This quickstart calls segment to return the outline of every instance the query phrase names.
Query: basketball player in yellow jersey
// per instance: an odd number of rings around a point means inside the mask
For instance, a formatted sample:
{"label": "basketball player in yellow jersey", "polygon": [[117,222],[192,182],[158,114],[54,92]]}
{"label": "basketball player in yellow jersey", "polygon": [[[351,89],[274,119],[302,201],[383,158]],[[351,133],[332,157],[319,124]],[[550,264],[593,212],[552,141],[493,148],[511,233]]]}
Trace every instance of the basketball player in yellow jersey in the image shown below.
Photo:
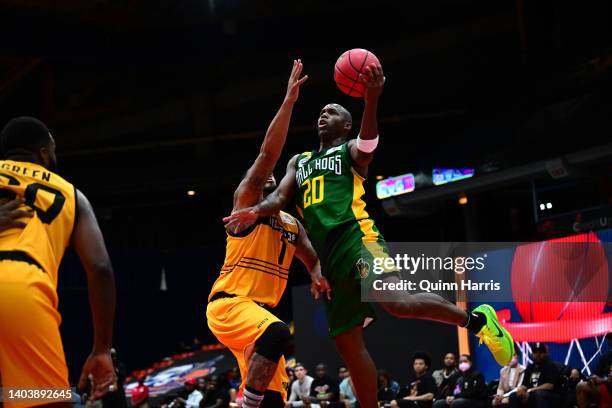
{"label": "basketball player in yellow jersey", "polygon": [[[273,307],[277,305],[285,289],[291,262],[294,254],[304,263],[311,275],[312,281],[311,291],[316,298],[320,292],[326,292],[329,298],[329,284],[322,278],[318,258],[301,224],[292,216],[282,211],[259,219],[245,228],[228,231],[225,262],[208,298],[207,315],[208,326],[218,339],[232,351],[238,362],[243,381],[243,408],[271,407],[283,408],[288,384],[283,354],[288,344],[290,334],[287,326],[263,306]],[[259,202],[277,186],[272,173],[284,145],[293,107],[299,95],[299,87],[308,77],[300,78],[302,67],[301,60],[294,61],[285,99],[269,127],[258,156],[235,192],[233,208],[237,210],[254,205]]]}
{"label": "basketball player in yellow jersey", "polygon": [[21,117],[10,120],[0,135],[0,142],[5,160],[0,160],[0,196],[23,200],[25,209],[33,210],[31,217],[20,218],[22,224],[0,231],[0,377],[5,408],[38,406],[71,407],[69,392],[57,393],[58,398],[53,399],[44,391],[45,397],[30,398],[26,401],[16,401],[11,390],[69,390],[68,375],[59,329],[61,318],[57,310],[58,300],[56,291],[59,265],[67,245],[73,245],[87,273],[90,300],[94,325],[94,342],[93,349],[85,364],[78,388],[83,389],[90,375],[93,383],[92,398],[97,399],[117,386],[110,353],[115,304],[115,284],[110,260],[92,208],[86,197],[71,184],[53,172],[56,166],[55,143],[46,126],[38,120],[30,117]]}

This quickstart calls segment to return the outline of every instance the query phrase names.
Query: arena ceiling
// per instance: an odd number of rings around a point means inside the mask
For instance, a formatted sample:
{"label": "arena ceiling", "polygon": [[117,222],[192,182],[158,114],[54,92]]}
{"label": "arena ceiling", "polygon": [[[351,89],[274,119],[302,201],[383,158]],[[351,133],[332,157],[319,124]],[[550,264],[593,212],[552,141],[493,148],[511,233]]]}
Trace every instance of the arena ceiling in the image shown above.
{"label": "arena ceiling", "polygon": [[[281,100],[291,58],[301,57],[311,78],[296,109],[286,154],[315,147],[314,120],[322,103],[333,100],[345,104],[359,116],[360,103],[337,92],[331,75],[334,61],[343,50],[358,47],[373,49],[383,62],[389,80],[380,111],[381,126],[388,136],[380,151],[387,157],[374,163],[373,173],[391,175],[430,166],[434,159],[442,165],[464,165],[490,157],[492,161],[518,161],[555,153],[555,148],[571,150],[574,146],[542,146],[516,153],[516,143],[534,140],[533,134],[550,136],[556,131],[549,117],[566,118],[602,104],[596,90],[607,84],[611,24],[606,24],[608,6],[567,9],[551,1],[531,7],[523,1],[439,0],[417,3],[386,0],[375,2],[192,0],[176,1],[109,0],[52,2],[8,0],[0,4],[0,27],[4,51],[0,61],[0,118],[3,122],[14,115],[30,114],[45,119],[57,138],[62,171],[102,204],[118,208],[127,202],[140,206],[182,193],[188,188],[200,188],[226,201],[256,151],[269,121]],[[543,119],[537,113],[549,108],[554,112]]]}

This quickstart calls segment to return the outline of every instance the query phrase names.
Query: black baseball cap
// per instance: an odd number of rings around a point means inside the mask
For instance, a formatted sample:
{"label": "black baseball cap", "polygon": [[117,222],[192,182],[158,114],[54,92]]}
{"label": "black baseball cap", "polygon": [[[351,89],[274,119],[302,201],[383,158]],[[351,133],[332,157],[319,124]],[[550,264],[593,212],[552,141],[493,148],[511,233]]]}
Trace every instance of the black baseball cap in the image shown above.
{"label": "black baseball cap", "polygon": [[539,352],[548,352],[548,348],[546,344],[541,342],[534,342],[536,343],[531,343],[530,345],[532,353]]}

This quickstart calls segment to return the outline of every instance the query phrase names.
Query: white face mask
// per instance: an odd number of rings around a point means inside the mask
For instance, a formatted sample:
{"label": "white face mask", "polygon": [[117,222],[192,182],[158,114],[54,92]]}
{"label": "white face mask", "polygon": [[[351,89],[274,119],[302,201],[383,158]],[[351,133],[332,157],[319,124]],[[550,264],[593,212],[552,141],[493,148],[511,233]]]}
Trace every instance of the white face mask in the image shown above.
{"label": "white face mask", "polygon": [[463,372],[464,372],[470,369],[471,365],[469,362],[463,362],[459,364],[459,370]]}

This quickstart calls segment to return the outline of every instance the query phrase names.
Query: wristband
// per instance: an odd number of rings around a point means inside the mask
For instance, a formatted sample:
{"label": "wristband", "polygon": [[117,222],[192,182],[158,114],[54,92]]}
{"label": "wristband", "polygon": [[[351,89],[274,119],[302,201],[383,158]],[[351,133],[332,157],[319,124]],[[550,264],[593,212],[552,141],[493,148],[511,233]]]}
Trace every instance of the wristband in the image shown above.
{"label": "wristband", "polygon": [[365,153],[369,153],[373,152],[376,148],[378,144],[379,138],[378,134],[376,138],[367,140],[361,139],[359,135],[357,138],[357,149]]}

